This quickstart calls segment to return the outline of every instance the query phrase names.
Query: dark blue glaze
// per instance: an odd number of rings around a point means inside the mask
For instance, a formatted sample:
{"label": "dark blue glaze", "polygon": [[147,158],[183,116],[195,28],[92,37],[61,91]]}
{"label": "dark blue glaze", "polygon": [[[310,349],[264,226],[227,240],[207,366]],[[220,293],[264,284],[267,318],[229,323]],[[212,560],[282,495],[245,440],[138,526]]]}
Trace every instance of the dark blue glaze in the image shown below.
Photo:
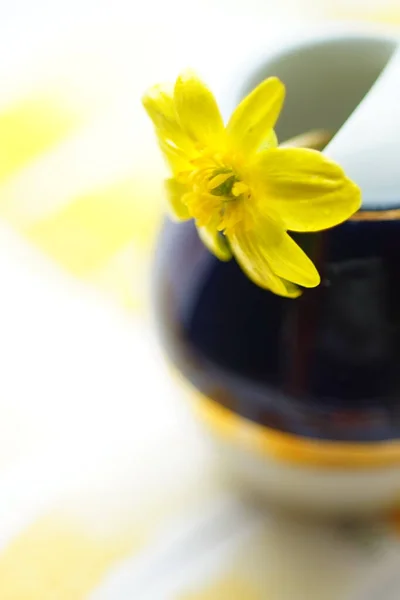
{"label": "dark blue glaze", "polygon": [[400,437],[400,223],[396,221],[349,222],[323,233],[294,236],[316,263],[322,277],[322,284],[316,289],[306,290],[301,298],[293,300],[281,298],[261,289],[248,280],[234,261],[223,263],[214,258],[200,242],[192,223],[178,224],[167,222],[163,230],[156,255],[155,286],[156,315],[167,352],[180,371],[203,393],[243,416],[273,428],[305,436],[337,440],[386,440]]}

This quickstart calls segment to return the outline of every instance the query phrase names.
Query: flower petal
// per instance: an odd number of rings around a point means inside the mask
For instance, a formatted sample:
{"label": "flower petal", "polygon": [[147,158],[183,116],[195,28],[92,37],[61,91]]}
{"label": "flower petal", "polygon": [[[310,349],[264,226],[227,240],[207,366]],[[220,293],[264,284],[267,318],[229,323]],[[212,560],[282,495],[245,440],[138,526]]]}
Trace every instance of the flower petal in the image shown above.
{"label": "flower petal", "polygon": [[174,94],[175,105],[180,123],[185,132],[196,142],[206,146],[210,143],[214,145],[219,141],[224,133],[224,124],[216,101],[212,93],[198,77],[193,72],[188,70],[181,74],[175,85]]}
{"label": "flower petal", "polygon": [[304,287],[316,287],[320,282],[320,276],[314,264],[305,253],[287,233],[283,232],[282,236],[278,244],[269,244],[267,240],[261,244],[261,250],[275,274],[281,277]]}
{"label": "flower petal", "polygon": [[217,231],[215,222],[211,222],[209,225],[197,228],[200,238],[204,244],[210,251],[213,254],[221,261],[228,261],[233,257],[227,240],[224,235]]}
{"label": "flower petal", "polygon": [[278,139],[276,134],[274,130],[272,128],[267,134],[265,138],[262,142],[258,149],[260,151],[262,151],[271,148],[276,148],[278,145]]}
{"label": "flower petal", "polygon": [[238,106],[233,113],[227,126],[227,130],[228,134],[236,148],[240,148],[244,154],[252,153],[258,150],[263,144],[274,145],[276,139],[271,132],[277,120],[283,104],[285,93],[285,88],[282,82],[276,77],[272,77],[265,80],[252,91]]}
{"label": "flower petal", "polygon": [[221,173],[211,177],[211,179],[207,182],[207,186],[206,186],[209,191],[213,190],[224,184],[227,180],[233,177],[232,172],[230,171],[226,173]]}
{"label": "flower petal", "polygon": [[220,208],[220,201],[218,197],[214,195],[206,193],[189,191],[183,198],[183,202],[187,207],[190,213],[195,220],[198,226],[202,226],[209,225],[211,222],[217,224],[220,220],[219,214]]}
{"label": "flower petal", "polygon": [[341,167],[317,151],[303,148],[278,148],[267,150],[259,155],[257,167],[258,172],[256,176],[262,183],[262,190],[267,197],[265,201],[265,211],[269,207],[278,213],[286,228],[293,231],[319,231],[336,225],[346,220],[360,208],[361,202],[361,192],[357,185],[347,177]]}
{"label": "flower petal", "polygon": [[190,155],[194,154],[194,146],[192,141],[183,130],[178,120],[175,108],[173,96],[173,87],[159,84],[154,86],[148,90],[142,98],[142,102],[146,111],[151,119],[156,129],[157,136],[161,139],[167,142],[171,142],[176,146],[180,148]]}
{"label": "flower petal", "polygon": [[[301,290],[293,283],[282,276],[274,270],[276,264],[280,265],[281,262],[285,262],[285,258],[281,257],[277,262],[276,257],[279,252],[278,248],[286,243],[284,239],[287,234],[279,229],[272,221],[263,220],[262,232],[253,228],[248,230],[244,228],[236,227],[235,234],[229,237],[232,251],[239,264],[248,277],[260,287],[270,290],[276,294],[292,298],[297,297],[301,294]],[[283,269],[281,271],[293,275],[293,269]],[[296,280],[304,278],[295,276]],[[276,250],[271,250],[271,244]]]}
{"label": "flower petal", "polygon": [[173,100],[173,87],[165,84],[157,84],[148,89],[142,98],[142,103],[153,123],[156,128],[163,128],[165,124],[169,124],[171,122],[175,122],[178,127]]}
{"label": "flower petal", "polygon": [[241,181],[237,181],[237,182],[233,184],[232,191],[233,196],[237,197],[244,193],[248,192],[250,190],[249,189],[248,185]]}
{"label": "flower petal", "polygon": [[164,183],[167,196],[168,200],[168,204],[173,217],[177,220],[182,221],[187,220],[191,218],[191,216],[186,205],[182,202],[182,198],[184,194],[188,191],[186,186],[182,184],[172,177],[171,179],[167,179]]}
{"label": "flower petal", "polygon": [[[254,267],[258,272],[262,273],[264,269],[270,270],[279,277],[305,287],[316,287],[320,282],[320,277],[313,263],[303,251],[285,231],[273,220],[260,215],[250,230],[236,226],[234,237],[242,248],[246,248],[248,260],[254,263]],[[232,247],[235,253],[235,246],[232,242]]]}
{"label": "flower petal", "polygon": [[159,146],[168,165],[174,175],[176,176],[181,173],[185,172],[189,172],[192,168],[190,160],[185,152],[179,148],[174,144],[168,140],[164,139],[161,135],[157,135]]}

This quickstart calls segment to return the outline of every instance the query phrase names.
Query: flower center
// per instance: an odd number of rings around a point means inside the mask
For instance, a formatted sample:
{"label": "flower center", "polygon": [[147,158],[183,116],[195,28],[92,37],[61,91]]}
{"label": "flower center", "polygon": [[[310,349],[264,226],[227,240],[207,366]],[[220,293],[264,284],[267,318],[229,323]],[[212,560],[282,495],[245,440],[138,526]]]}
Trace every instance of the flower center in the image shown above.
{"label": "flower center", "polygon": [[217,227],[220,231],[224,231],[225,233],[229,230],[233,230],[237,224],[243,220],[243,212],[245,208],[245,201],[250,198],[250,188],[236,175],[232,169],[222,168],[217,170],[208,178],[207,185],[208,191],[211,195],[221,197],[221,203],[219,209],[219,223]]}
{"label": "flower center", "polygon": [[234,201],[240,196],[245,195],[249,195],[250,193],[249,187],[243,182],[233,170],[232,168],[226,167],[222,167],[214,170],[211,175],[207,172],[206,179],[206,190],[213,195],[223,197],[224,202]]}
{"label": "flower center", "polygon": [[251,191],[249,186],[241,180],[239,173],[230,160],[228,164],[224,156],[205,154],[192,160],[193,170],[186,175],[186,182],[191,188],[191,192],[187,194],[185,200],[192,214],[198,223],[206,224],[213,220],[218,230],[226,232],[236,226],[243,218],[246,201],[251,197]]}

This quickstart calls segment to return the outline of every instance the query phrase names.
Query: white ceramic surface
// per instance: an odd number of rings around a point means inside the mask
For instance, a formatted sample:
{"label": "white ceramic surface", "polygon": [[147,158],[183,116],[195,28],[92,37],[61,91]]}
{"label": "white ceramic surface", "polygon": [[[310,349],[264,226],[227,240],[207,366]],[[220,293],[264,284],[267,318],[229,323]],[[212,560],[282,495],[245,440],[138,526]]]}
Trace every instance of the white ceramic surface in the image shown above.
{"label": "white ceramic surface", "polygon": [[266,58],[258,57],[254,67],[247,66],[247,73],[240,82],[235,101],[245,95],[267,76],[276,75],[282,79],[288,89],[285,105],[277,127],[278,138],[282,141],[311,129],[322,128],[338,132],[324,153],[338,161],[363,190],[363,208],[392,207],[399,204],[400,174],[398,159],[400,148],[400,52],[397,37],[369,30],[352,32],[339,29],[331,33],[311,35],[281,47],[277,53],[267,53]]}
{"label": "white ceramic surface", "polygon": [[[339,162],[360,186],[363,192],[363,204],[365,208],[380,208],[395,207],[400,204],[400,172],[399,165],[400,143],[400,47],[398,47],[390,58],[386,67],[364,99],[356,109],[329,145],[325,153]],[[372,50],[367,43],[365,56],[369,57]]]}
{"label": "white ceramic surface", "polygon": [[379,513],[384,509],[390,510],[400,494],[400,466],[384,468],[328,468],[289,463],[270,457],[255,454],[237,444],[224,440],[219,435],[212,435],[214,447],[224,467],[241,489],[244,485],[250,491],[265,498],[273,505],[284,507],[300,513],[323,516],[345,516],[368,517]]}

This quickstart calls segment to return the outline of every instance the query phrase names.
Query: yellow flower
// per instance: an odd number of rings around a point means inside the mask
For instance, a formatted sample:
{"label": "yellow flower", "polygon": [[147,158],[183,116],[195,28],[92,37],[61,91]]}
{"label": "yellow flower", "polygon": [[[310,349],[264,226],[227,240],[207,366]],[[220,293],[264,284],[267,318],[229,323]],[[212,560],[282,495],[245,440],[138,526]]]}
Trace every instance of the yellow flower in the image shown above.
{"label": "yellow flower", "polygon": [[284,102],[285,90],[283,83],[275,77],[266,79],[239,104],[225,127],[215,99],[210,91],[191,71],[186,71],[177,80],[175,86],[153,86],[143,98],[143,103],[154,125],[159,144],[172,172],[172,178],[166,181],[166,189],[172,211],[178,220],[195,219],[200,237],[210,250],[221,260],[229,260],[233,254],[243,270],[256,284],[282,296],[297,297],[302,291],[296,286],[313,287],[319,285],[320,277],[313,263],[286,231],[311,232],[326,229],[346,220],[360,207],[361,199],[360,190],[344,173],[340,167],[317,151],[299,148],[278,148],[274,127]]}

